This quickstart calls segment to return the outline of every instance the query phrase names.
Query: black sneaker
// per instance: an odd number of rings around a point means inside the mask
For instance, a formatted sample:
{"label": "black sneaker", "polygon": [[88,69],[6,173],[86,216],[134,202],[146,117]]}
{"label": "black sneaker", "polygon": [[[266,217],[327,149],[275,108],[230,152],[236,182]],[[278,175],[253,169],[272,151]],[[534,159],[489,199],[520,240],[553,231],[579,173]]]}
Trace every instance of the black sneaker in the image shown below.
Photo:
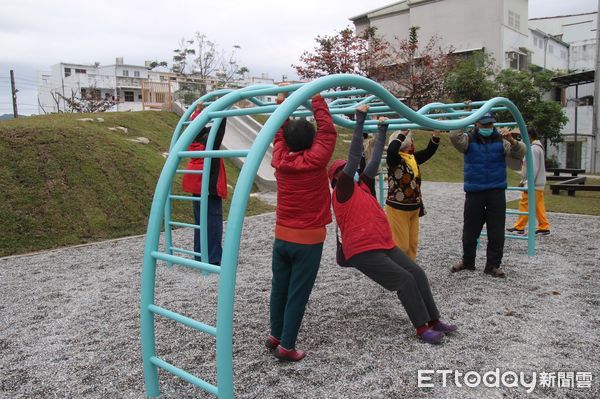
{"label": "black sneaker", "polygon": [[506,230],[507,232],[519,235],[524,235],[526,231],[518,229],[513,227],[514,228],[507,228]]}
{"label": "black sneaker", "polygon": [[550,230],[542,229],[538,229],[535,234],[538,235],[548,235],[550,234]]}

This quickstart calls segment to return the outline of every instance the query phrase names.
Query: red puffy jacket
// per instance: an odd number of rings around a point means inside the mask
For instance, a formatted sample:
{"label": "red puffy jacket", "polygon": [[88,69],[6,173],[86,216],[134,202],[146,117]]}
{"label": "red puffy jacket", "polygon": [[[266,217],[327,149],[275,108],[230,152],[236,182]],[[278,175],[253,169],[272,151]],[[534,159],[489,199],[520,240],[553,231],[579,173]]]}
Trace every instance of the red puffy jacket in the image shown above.
{"label": "red puffy jacket", "polygon": [[[216,195],[223,199],[227,199],[227,181],[225,168],[223,159],[219,159],[219,170],[216,187],[209,187],[209,194]],[[184,174],[182,185],[183,191],[194,194],[201,194],[202,180],[202,174]],[[191,158],[185,170],[203,170],[204,166],[204,158]],[[197,142],[192,142],[187,151],[202,151],[206,148],[204,144]],[[211,170],[211,176],[215,172]],[[215,166],[211,166],[212,169]]]}
{"label": "red puffy jacket", "polygon": [[279,129],[275,137],[272,162],[278,187],[277,194],[276,225],[294,229],[311,229],[323,227],[332,221],[330,208],[331,202],[329,185],[326,168],[335,148],[337,134],[325,100],[319,95],[315,95],[312,100],[313,113],[317,124],[317,131],[312,146],[307,150],[291,153],[283,138],[283,127]]}

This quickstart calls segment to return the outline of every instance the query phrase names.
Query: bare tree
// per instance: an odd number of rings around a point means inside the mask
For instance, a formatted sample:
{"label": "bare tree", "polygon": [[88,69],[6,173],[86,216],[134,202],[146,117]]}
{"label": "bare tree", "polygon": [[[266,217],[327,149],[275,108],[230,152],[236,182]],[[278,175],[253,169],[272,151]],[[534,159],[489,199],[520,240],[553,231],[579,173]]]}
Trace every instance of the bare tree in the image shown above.
{"label": "bare tree", "polygon": [[[59,93],[56,93],[60,99],[64,100],[65,106],[65,111],[75,113],[85,113],[104,112],[113,107],[117,103],[111,98],[102,98],[99,90],[93,86],[87,89],[81,89],[77,90],[71,89],[71,97],[66,97]],[[55,98],[55,102],[59,103]]]}
{"label": "bare tree", "polygon": [[[172,70],[180,75],[194,77],[201,80],[200,87],[200,94],[205,94],[207,81],[212,80],[216,81],[219,86],[224,86],[234,80],[236,76],[240,76],[249,71],[244,67],[240,67],[237,58],[237,52],[241,47],[235,44],[229,54],[219,48],[217,44],[201,32],[196,32],[195,36],[191,39],[187,40],[184,38],[179,41],[179,48],[174,50],[173,63]],[[180,84],[182,92],[195,91],[194,84],[188,83]]]}

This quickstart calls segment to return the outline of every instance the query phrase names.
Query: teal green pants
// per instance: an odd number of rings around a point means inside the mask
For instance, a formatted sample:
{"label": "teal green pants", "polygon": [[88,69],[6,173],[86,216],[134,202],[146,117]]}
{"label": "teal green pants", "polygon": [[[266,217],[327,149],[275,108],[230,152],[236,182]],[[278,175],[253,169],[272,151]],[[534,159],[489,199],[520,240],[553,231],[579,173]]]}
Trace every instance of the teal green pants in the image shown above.
{"label": "teal green pants", "polygon": [[323,246],[323,243],[317,244],[299,244],[275,239],[273,248],[272,269],[273,274],[270,304],[270,313],[271,335],[281,341],[280,345],[288,350],[294,348],[307,303],[319,269]]}

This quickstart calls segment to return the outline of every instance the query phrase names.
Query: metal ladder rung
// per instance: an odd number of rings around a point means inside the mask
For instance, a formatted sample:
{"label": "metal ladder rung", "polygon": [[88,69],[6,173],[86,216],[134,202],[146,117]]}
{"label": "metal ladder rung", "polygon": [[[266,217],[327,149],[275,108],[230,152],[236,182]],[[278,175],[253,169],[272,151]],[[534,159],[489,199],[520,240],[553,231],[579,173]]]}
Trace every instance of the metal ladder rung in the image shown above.
{"label": "metal ladder rung", "polygon": [[190,318],[180,314],[163,308],[152,304],[148,306],[148,310],[154,313],[170,319],[185,325],[196,330],[209,334],[216,337],[217,333],[217,329],[215,327],[202,323]]}
{"label": "metal ladder rung", "polygon": [[201,197],[199,196],[185,196],[175,195],[171,195],[170,194],[169,199],[173,200],[177,200],[196,201],[201,201]]}
{"label": "metal ladder rung", "polygon": [[515,210],[508,209],[507,211],[506,209],[506,214],[524,215],[528,215],[529,213],[527,212]]}
{"label": "metal ladder rung", "polygon": [[[525,235],[519,235],[509,234],[505,234],[506,239],[507,238],[516,239],[527,240],[529,236]],[[483,231],[482,231],[480,235],[481,236],[487,236],[487,232]]]}
{"label": "metal ladder rung", "polygon": [[179,222],[175,222],[171,221],[171,222],[167,223],[172,226],[185,227],[196,229],[200,229],[201,227],[200,225],[196,225],[187,223]]}
{"label": "metal ladder rung", "polygon": [[189,255],[195,256],[197,257],[201,257],[201,253],[196,252],[184,249],[171,246],[170,248],[169,246],[170,251],[179,253],[183,253]]}
{"label": "metal ladder rung", "polygon": [[218,388],[214,385],[191,374],[179,368],[174,366],[163,360],[155,356],[150,358],[150,362],[156,366],[161,368],[208,392],[218,397]]}
{"label": "metal ladder rung", "polygon": [[184,158],[204,158],[208,157],[217,158],[232,158],[247,157],[250,151],[248,150],[206,150],[202,151],[182,151],[178,152],[178,156]]}
{"label": "metal ladder rung", "polygon": [[207,272],[220,274],[221,267],[207,263],[197,261],[189,259],[167,254],[160,252],[154,251],[150,254],[154,259],[162,260],[166,262],[180,265],[189,267],[194,269],[198,269]]}
{"label": "metal ladder rung", "polygon": [[522,187],[510,186],[512,187],[507,187],[506,190],[511,191],[526,191],[529,189],[526,187]]}
{"label": "metal ladder rung", "polygon": [[203,170],[176,170],[176,173],[183,174],[188,174],[199,175],[203,174]]}

